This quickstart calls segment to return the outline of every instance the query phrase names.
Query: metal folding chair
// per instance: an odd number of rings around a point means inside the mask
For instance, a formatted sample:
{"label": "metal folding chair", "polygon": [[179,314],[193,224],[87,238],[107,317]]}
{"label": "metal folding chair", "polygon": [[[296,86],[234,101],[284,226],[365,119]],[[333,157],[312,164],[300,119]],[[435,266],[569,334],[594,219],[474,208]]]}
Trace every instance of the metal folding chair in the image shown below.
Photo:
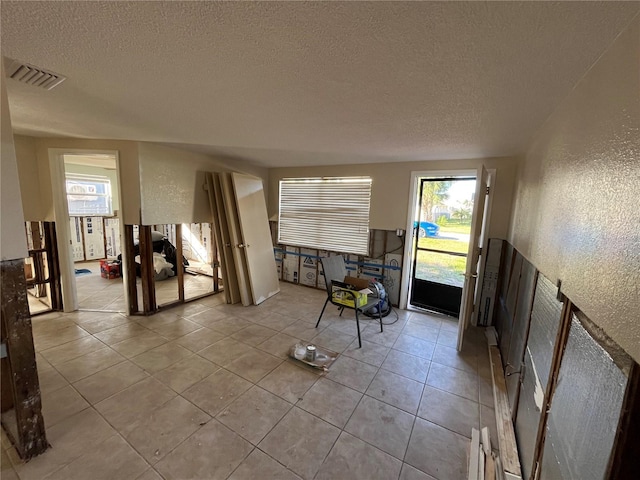
{"label": "metal folding chair", "polygon": [[[340,308],[340,317],[346,308],[355,310],[355,316],[357,328],[359,347],[362,348],[359,318],[359,313],[367,312],[375,307],[378,307],[377,312],[380,325],[380,331],[383,332],[383,325],[380,304],[380,293],[377,286],[373,285],[376,291],[377,295],[368,299],[367,304],[357,307],[350,307],[335,301],[334,292],[332,288],[335,282],[343,283],[344,279],[347,274],[344,258],[340,255],[321,258],[327,292],[327,298],[323,307],[320,315],[316,324],[317,329],[328,303],[335,305]],[[356,306],[356,295],[346,290],[341,290],[341,295],[351,296]]]}

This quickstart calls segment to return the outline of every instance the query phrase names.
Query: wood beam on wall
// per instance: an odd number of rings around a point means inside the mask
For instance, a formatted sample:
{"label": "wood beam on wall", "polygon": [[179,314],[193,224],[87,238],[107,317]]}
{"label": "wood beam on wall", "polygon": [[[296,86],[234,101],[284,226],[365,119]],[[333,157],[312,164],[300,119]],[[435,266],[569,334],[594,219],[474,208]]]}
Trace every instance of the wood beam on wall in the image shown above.
{"label": "wood beam on wall", "polygon": [[139,230],[139,243],[141,268],[142,290],[144,313],[148,315],[155,312],[157,308],[155,290],[155,271],[153,261],[153,251],[151,231],[153,227],[140,225]]}
{"label": "wood beam on wall", "polygon": [[40,389],[37,370],[31,320],[27,298],[27,290],[23,259],[0,262],[1,294],[1,320],[6,339],[7,359],[10,375],[9,380],[3,377],[3,381],[12,381],[13,398],[17,427],[17,438],[13,439],[21,457],[27,459],[44,452],[49,446],[46,436],[42,409]]}

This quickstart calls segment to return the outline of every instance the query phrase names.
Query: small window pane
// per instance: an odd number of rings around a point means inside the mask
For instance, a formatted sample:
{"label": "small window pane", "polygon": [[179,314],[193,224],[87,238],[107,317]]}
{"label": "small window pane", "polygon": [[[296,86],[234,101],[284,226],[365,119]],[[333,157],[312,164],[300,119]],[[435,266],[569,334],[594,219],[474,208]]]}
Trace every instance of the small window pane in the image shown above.
{"label": "small window pane", "polygon": [[111,188],[110,181],[108,177],[94,176],[66,175],[66,188],[69,212],[70,216],[85,216],[100,215],[109,216],[113,214]]}

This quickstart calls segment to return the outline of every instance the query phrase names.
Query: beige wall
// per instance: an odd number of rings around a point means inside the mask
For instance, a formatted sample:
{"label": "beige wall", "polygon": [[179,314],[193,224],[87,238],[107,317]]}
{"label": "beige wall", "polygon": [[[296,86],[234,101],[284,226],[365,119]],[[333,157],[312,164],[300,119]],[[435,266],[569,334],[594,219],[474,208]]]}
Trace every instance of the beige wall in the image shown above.
{"label": "beige wall", "polygon": [[15,135],[14,140],[16,153],[22,203],[22,206],[24,211],[25,221],[40,221],[46,218],[45,210],[42,199],[40,183],[40,178],[38,161],[36,149],[36,139],[33,137]]}
{"label": "beige wall", "polygon": [[30,221],[54,221],[53,202],[49,161],[49,149],[55,149],[73,151],[118,151],[123,203],[120,216],[128,224],[140,224],[140,196],[138,154],[138,142],[105,140],[62,138],[40,138],[16,135],[15,137],[20,183],[23,188],[22,200],[25,210],[26,219]]}
{"label": "beige wall", "polygon": [[172,223],[211,222],[211,216],[208,195],[203,186],[205,182],[205,172],[224,171],[236,171],[253,175],[262,178],[266,191],[267,170],[249,165],[239,161],[235,162],[206,155],[150,143],[140,143],[139,147],[142,223],[146,225]]}
{"label": "beige wall", "polygon": [[24,227],[24,215],[20,200],[21,196],[19,179],[9,107],[4,76],[4,68],[2,65],[0,73],[0,105],[1,117],[0,148],[0,202],[1,206],[0,219],[0,260],[13,260],[27,257],[26,237]]}
{"label": "beige wall", "polygon": [[519,171],[510,240],[543,274],[554,281],[561,278],[563,291],[589,318],[600,326],[636,360],[640,361],[640,32],[640,19],[637,17],[593,67],[543,126],[528,151]]}
{"label": "beige wall", "polygon": [[410,196],[411,172],[428,171],[476,170],[481,163],[490,169],[496,169],[495,187],[489,235],[493,237],[506,238],[512,206],[513,185],[517,163],[513,158],[480,159],[391,163],[377,163],[358,165],[338,165],[334,166],[278,168],[269,170],[269,217],[278,214],[279,196],[279,182],[282,178],[293,177],[346,176],[366,175],[372,177],[372,188],[370,222],[370,228],[377,229],[394,230],[398,228],[406,229]]}

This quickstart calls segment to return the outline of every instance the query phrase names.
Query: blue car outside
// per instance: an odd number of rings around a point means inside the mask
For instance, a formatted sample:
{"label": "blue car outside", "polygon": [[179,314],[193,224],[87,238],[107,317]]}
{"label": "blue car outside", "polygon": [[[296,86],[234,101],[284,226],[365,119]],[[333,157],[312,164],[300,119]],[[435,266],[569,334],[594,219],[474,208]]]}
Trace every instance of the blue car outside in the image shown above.
{"label": "blue car outside", "polygon": [[428,236],[433,237],[437,236],[439,231],[439,226],[436,224],[431,222],[423,221],[419,223],[419,227],[417,220],[414,223],[414,230],[417,229],[419,238],[423,238]]}

